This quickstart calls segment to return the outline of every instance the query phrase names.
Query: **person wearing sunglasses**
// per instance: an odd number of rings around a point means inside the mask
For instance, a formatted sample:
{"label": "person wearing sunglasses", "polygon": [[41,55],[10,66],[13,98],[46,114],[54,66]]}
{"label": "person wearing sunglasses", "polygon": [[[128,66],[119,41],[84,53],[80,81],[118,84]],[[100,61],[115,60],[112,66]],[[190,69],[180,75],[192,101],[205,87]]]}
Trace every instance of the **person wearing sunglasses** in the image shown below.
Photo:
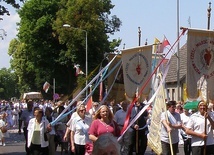
{"label": "person wearing sunglasses", "polygon": [[[189,120],[187,123],[186,128],[185,130],[187,134],[192,136],[191,144],[192,152],[193,155],[197,154],[198,155],[203,155],[204,153],[204,148],[206,151],[206,155],[212,155],[214,152],[214,140],[213,135],[214,123],[213,114],[212,116],[211,112],[207,112],[207,106],[206,102],[202,100],[198,104],[198,112],[195,113],[191,115]],[[206,119],[206,124],[205,122]],[[205,129],[206,127],[206,131]]]}
{"label": "person wearing sunglasses", "polygon": [[86,116],[86,109],[84,104],[80,104],[82,105],[78,105],[76,111],[78,115],[73,119],[71,125],[70,124],[71,134],[70,138],[71,140],[71,151],[76,155],[85,155],[86,149],[85,150],[86,146],[84,145],[90,141],[88,135],[89,125],[90,127],[91,122],[91,118],[87,117]]}

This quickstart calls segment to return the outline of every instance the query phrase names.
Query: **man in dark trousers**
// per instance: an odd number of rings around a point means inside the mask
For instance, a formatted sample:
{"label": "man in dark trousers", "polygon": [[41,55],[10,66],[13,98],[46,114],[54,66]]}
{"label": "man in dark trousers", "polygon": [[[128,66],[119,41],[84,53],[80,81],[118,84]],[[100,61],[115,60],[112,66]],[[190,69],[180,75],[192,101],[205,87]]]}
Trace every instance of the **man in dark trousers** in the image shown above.
{"label": "man in dark trousers", "polygon": [[28,147],[27,148],[28,130],[27,131],[28,124],[30,119],[34,117],[33,110],[33,102],[34,101],[30,100],[28,101],[27,102],[27,109],[26,109],[22,112],[20,120],[24,122],[24,128],[23,126],[24,136],[26,141],[25,148],[27,155],[30,155],[30,151]]}
{"label": "man in dark trousers", "polygon": [[[134,130],[132,140],[132,146],[130,147],[131,149],[129,155],[132,155],[132,152],[136,152],[136,155],[141,155],[145,154],[145,153],[147,146],[147,137],[148,129],[146,121],[148,116],[148,112],[145,110],[144,112],[137,120],[132,126],[132,127]],[[134,106],[132,110],[131,119],[132,119],[142,110],[145,105],[144,104],[137,101]]]}

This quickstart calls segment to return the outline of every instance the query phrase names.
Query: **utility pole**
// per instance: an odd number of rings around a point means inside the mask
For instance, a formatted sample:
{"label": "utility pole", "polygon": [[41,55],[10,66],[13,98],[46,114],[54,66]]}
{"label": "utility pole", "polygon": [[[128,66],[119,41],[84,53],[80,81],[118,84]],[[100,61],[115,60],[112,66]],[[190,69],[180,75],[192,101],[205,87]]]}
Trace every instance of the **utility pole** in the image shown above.
{"label": "utility pole", "polygon": [[[177,49],[177,101],[181,100],[180,99],[180,55],[179,50],[180,46],[180,42],[178,40]],[[177,37],[179,37],[179,0],[177,0]]]}

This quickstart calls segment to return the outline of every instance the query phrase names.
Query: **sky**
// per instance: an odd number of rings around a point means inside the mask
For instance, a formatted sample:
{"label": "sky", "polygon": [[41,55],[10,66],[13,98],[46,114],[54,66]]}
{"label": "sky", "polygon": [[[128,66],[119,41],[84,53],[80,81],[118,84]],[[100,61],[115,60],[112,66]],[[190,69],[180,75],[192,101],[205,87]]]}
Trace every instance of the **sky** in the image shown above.
{"label": "sky", "polygon": [[[120,27],[120,31],[110,36],[110,39],[117,38],[123,39],[119,49],[122,49],[125,43],[125,48],[130,48],[138,46],[139,42],[138,27],[140,27],[141,31],[141,45],[143,45],[147,39],[148,44],[154,44],[154,38],[158,38],[160,41],[163,40],[164,36],[168,39],[171,45],[175,42],[177,38],[178,32],[181,33],[179,27],[183,27],[201,29],[207,29],[208,18],[207,15],[207,11],[210,1],[211,3],[211,9],[214,4],[214,1],[210,0],[149,0],[112,0],[112,4],[116,6],[111,11],[111,15],[116,15],[122,22],[122,26]],[[12,12],[10,16],[3,16],[4,20],[0,22],[0,34],[2,34],[2,28],[6,31],[7,35],[2,41],[0,38],[0,68],[10,68],[10,58],[7,53],[10,41],[16,37],[17,31],[16,23],[20,20],[16,12],[11,8],[8,9]],[[213,30],[214,25],[213,14],[214,7],[211,11],[210,24],[210,29]],[[185,34],[180,41],[180,47],[185,43],[187,38]],[[177,20],[177,14],[179,11],[179,26]]]}

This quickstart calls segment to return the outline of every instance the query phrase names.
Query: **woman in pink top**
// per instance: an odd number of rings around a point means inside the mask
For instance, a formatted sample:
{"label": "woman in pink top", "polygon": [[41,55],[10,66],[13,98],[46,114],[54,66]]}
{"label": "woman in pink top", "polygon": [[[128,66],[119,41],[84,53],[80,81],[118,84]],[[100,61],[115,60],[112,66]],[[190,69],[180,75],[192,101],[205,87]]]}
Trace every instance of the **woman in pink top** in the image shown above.
{"label": "woman in pink top", "polygon": [[94,143],[98,138],[99,136],[105,133],[112,133],[115,137],[119,137],[120,136],[120,132],[119,128],[117,124],[113,119],[114,117],[112,113],[108,107],[109,106],[103,105],[102,104],[95,114],[94,118],[95,118],[91,125],[89,129],[89,139],[93,141]]}

